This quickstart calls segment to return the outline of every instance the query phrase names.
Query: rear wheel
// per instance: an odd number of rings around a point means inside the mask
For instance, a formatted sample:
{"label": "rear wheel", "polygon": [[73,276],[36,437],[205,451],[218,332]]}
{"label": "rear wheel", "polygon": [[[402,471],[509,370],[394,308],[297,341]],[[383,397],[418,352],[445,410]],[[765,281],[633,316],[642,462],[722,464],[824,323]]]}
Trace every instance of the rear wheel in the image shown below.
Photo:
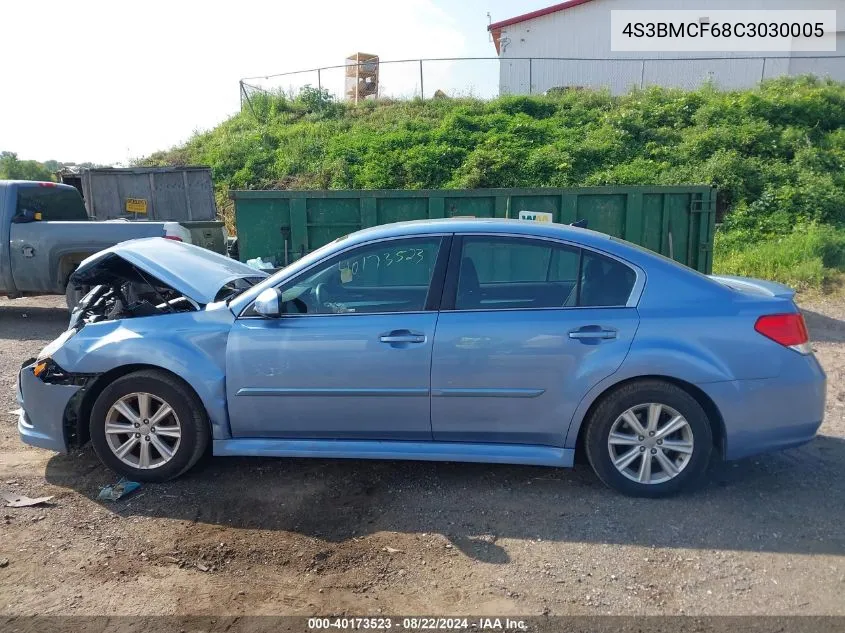
{"label": "rear wheel", "polygon": [[598,477],[607,485],[625,494],[646,497],[659,497],[675,493],[697,480],[706,469],[712,452],[713,440],[710,422],[703,408],[690,394],[674,384],[653,380],[644,380],[625,385],[605,397],[595,409],[587,422],[585,445],[587,456]]}
{"label": "rear wheel", "polygon": [[194,465],[206,449],[209,439],[209,426],[202,404],[194,393],[181,381],[165,372],[152,370],[131,373],[119,378],[105,388],[95,402],[90,419],[91,440],[97,455],[106,466],[132,480],[155,482],[165,481],[178,476]]}

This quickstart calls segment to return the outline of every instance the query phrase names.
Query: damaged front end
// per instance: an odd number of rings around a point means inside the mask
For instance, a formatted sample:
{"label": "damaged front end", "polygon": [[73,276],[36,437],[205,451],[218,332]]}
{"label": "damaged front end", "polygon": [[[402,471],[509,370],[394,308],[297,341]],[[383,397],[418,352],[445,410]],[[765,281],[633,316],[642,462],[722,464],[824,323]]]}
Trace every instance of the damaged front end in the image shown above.
{"label": "damaged front end", "polygon": [[152,316],[156,315],[200,310],[201,306],[197,302],[144,272],[136,266],[115,254],[104,258],[94,266],[75,272],[69,281],[77,292],[87,292],[74,310],[71,316],[70,329],[80,329],[87,324],[111,320]]}
{"label": "damaged front end", "polygon": [[222,359],[229,328],[235,317],[225,302],[268,276],[241,263],[198,247],[156,237],[121,243],[87,258],[70,277],[71,290],[85,295],[71,313],[69,328],[20,369],[18,385],[19,418],[18,429],[24,443],[64,452],[89,440],[89,414],[101,391],[116,378],[140,368],[159,368],[186,379],[185,366],[204,376],[197,388],[215,419],[226,421]]}

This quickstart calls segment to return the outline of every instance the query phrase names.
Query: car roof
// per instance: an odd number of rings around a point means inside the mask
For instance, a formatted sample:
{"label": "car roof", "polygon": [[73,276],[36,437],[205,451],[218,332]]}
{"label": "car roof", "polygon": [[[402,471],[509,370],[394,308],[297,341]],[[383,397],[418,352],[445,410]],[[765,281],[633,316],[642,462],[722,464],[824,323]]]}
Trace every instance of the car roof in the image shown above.
{"label": "car roof", "polygon": [[511,234],[554,238],[574,241],[593,246],[606,245],[610,238],[607,234],[568,225],[500,218],[447,218],[443,219],[416,220],[376,226],[358,231],[349,235],[348,239],[356,243],[378,239],[419,234],[442,233],[469,234],[475,233],[496,234]]}

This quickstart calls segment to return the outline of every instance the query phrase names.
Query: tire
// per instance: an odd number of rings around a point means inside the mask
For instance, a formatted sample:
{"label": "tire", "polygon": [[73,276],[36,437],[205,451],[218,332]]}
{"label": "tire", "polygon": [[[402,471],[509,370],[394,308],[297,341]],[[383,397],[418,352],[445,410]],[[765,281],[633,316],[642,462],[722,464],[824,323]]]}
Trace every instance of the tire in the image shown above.
{"label": "tire", "polygon": [[[202,403],[188,385],[169,373],[158,370],[144,370],[125,375],[106,386],[95,401],[90,418],[90,436],[95,452],[104,465],[130,480],[149,482],[161,482],[176,478],[191,468],[206,451],[210,437],[209,422]],[[133,415],[140,414],[142,407],[139,398],[145,394],[148,403],[148,424],[138,416],[138,423],[120,411],[127,411],[120,403],[126,404]],[[171,410],[159,423],[155,422],[156,414],[163,412],[165,403]],[[131,448],[123,458],[117,456],[117,448]],[[137,433],[113,432],[123,428],[137,430]],[[143,467],[143,451],[147,451],[147,466]],[[107,421],[112,432],[106,433]],[[167,457],[167,449],[172,452]]]}
{"label": "tire", "polygon": [[82,299],[87,293],[89,289],[86,287],[78,287],[68,282],[65,293],[68,311],[72,313],[75,308]]}
{"label": "tire", "polygon": [[[586,455],[594,471],[601,481],[613,489],[630,496],[655,498],[674,494],[692,485],[707,469],[713,449],[713,435],[710,421],[700,404],[688,393],[674,384],[657,380],[641,380],[622,386],[604,397],[589,416],[584,438]],[[650,416],[656,420],[655,431],[649,431],[648,423]],[[644,466],[645,458],[650,455],[649,464]]]}

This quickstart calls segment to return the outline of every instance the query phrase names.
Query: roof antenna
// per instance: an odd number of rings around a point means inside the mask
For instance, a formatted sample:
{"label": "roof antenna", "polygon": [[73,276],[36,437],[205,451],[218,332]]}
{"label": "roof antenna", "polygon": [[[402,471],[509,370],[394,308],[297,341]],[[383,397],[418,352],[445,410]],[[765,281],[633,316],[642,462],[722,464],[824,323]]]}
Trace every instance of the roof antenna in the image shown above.
{"label": "roof antenna", "polygon": [[569,225],[577,228],[587,228],[588,223],[587,219],[581,219],[574,222]]}

